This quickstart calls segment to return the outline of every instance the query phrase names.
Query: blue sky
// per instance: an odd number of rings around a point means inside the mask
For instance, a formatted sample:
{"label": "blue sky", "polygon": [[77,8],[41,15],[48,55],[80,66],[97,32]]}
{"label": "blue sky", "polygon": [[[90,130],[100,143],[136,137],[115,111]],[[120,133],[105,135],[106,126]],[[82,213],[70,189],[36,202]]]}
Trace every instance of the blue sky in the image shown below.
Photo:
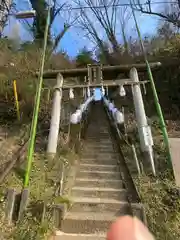
{"label": "blue sky", "polygon": [[[81,30],[76,27],[72,27],[65,35],[60,44],[58,48],[59,50],[62,49],[66,51],[70,57],[72,57],[76,56],[80,49],[81,49],[85,46],[88,47],[92,46],[92,43],[88,41],[88,39],[83,38],[83,34],[84,34]],[[154,34],[155,32],[156,27],[158,23],[158,19],[155,17],[153,17],[145,15],[141,15],[137,12],[137,16],[140,27],[142,34]],[[58,16],[54,24],[53,29],[53,33],[55,33],[59,32],[62,28],[67,19],[69,20],[69,13],[67,12],[63,12],[62,16]],[[23,22],[18,22],[20,30],[20,36],[22,41],[25,41],[31,39],[31,36],[26,29],[22,23]],[[17,20],[11,17],[8,22],[8,24],[4,32],[5,36],[11,34],[14,25]],[[18,7],[18,9],[26,9],[30,8],[30,5],[27,0],[15,0],[16,3]],[[129,34],[133,35],[134,38],[136,34],[137,34],[134,27],[134,24],[131,20],[128,27],[128,30]],[[120,33],[118,37],[121,41],[121,37]]]}

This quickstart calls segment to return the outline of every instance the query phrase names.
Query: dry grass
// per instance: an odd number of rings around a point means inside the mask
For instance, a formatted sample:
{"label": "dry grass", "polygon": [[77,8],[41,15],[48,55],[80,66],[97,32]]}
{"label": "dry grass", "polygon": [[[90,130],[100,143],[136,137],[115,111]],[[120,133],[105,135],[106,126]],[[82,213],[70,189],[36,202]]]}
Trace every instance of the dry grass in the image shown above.
{"label": "dry grass", "polygon": [[[46,212],[42,223],[35,212],[34,207],[30,210],[27,211],[23,221],[19,223],[15,226],[8,227],[3,221],[0,222],[0,226],[1,236],[4,236],[5,239],[16,239],[23,240],[28,239],[32,240],[39,239],[45,239],[47,235],[51,234],[53,229],[52,214],[51,206],[55,203],[66,203],[69,207],[70,202],[66,196],[57,197],[56,193],[60,183],[60,173],[62,169],[62,163],[66,164],[65,165],[64,173],[66,177],[74,162],[78,159],[78,155],[72,151],[65,149],[61,149],[58,154],[58,157],[51,162],[45,157],[43,153],[36,153],[35,155],[31,173],[30,184],[30,202],[37,207],[37,204],[43,202],[46,206],[50,206]],[[1,207],[1,220],[3,219],[5,203],[3,197],[5,194],[7,188],[15,188],[19,192],[21,192],[24,175],[25,174],[26,162],[19,167],[14,170],[6,180],[1,187],[1,194],[2,202],[0,203]],[[67,184],[67,181],[64,182]],[[63,187],[66,188],[66,186]]]}
{"label": "dry grass", "polygon": [[180,231],[179,233],[180,225],[180,205],[179,194],[173,182],[167,178],[160,179],[154,180],[147,176],[142,176],[141,178],[136,180],[137,185],[143,202],[145,207],[148,222],[148,226],[156,238],[156,240],[163,240],[161,239],[170,240],[176,240],[180,239]]}
{"label": "dry grass", "polygon": [[[36,89],[37,84],[37,80],[35,76],[35,72],[39,70],[40,64],[40,60],[42,52],[36,45],[32,43],[22,46],[22,49],[18,51],[14,51],[11,48],[11,42],[7,40],[0,40],[0,73],[1,71],[0,78],[0,98],[1,102],[9,103],[13,105],[14,104],[13,99],[13,95],[12,80],[17,80],[17,87],[21,109],[25,110],[25,115],[28,108],[32,113],[32,106],[33,106]],[[47,60],[45,65],[45,69],[69,68],[73,67],[73,63],[69,59],[67,55],[63,53],[59,53],[51,56],[52,57]]]}
{"label": "dry grass", "polygon": [[[136,140],[135,144],[139,160],[141,161],[145,172],[139,178],[136,173],[132,175],[135,182],[143,203],[144,204],[148,222],[148,226],[154,235],[157,240],[176,240],[180,239],[180,205],[179,192],[175,185],[174,181],[172,177],[172,172],[169,170],[167,162],[167,156],[161,132],[156,118],[149,119],[150,124],[151,124],[154,142],[155,162],[158,175],[155,179],[152,175],[150,165],[141,156],[139,148],[139,144],[136,136],[132,139]],[[132,153],[131,148],[124,144],[123,149],[123,153],[125,154],[127,163],[132,172],[136,167],[135,162],[132,157]],[[137,135],[136,130],[136,121],[130,121],[129,123],[128,130],[130,135]],[[168,128],[173,135],[177,129],[177,124],[173,123],[176,128],[172,128],[172,123]]]}

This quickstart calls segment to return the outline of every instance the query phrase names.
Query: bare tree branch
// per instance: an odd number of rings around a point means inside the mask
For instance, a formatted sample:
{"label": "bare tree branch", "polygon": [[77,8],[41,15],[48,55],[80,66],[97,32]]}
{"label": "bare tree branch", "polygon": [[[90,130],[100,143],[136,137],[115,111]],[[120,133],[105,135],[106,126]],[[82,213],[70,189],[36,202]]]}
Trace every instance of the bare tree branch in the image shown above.
{"label": "bare tree branch", "polygon": [[[75,0],[75,3],[82,9],[85,4],[87,7],[88,5],[90,14],[94,16],[98,21],[103,31],[105,31],[107,37],[112,46],[114,51],[117,52],[121,51],[120,50],[119,44],[117,40],[115,32],[116,28],[116,14],[117,8],[114,6],[116,5],[118,0],[97,0],[96,3],[96,7],[95,8],[94,5],[94,1],[92,0],[84,0],[84,4],[82,4],[82,0]],[[112,6],[113,5],[112,11],[109,11],[109,7],[110,5]],[[101,6],[101,8],[98,8],[97,6]]]}
{"label": "bare tree branch", "polygon": [[109,51],[108,53],[105,49],[105,46],[103,40],[100,38],[98,33],[93,23],[90,19],[88,14],[83,8],[80,1],[78,3],[80,7],[80,18],[78,20],[78,24],[83,31],[87,32],[88,39],[91,39],[92,37],[92,42],[96,44],[104,55],[106,62],[110,62],[110,58]]}
{"label": "bare tree branch", "polygon": [[122,35],[124,43],[124,47],[126,52],[129,53],[129,49],[128,42],[126,36],[126,28],[127,24],[131,17],[132,13],[128,7],[126,5],[124,8],[123,6],[120,10],[119,15],[119,20],[121,28]]}
{"label": "bare tree branch", "polygon": [[61,5],[60,6],[56,0],[54,0],[54,2],[53,6],[51,10],[51,25],[52,25],[58,14],[59,16],[60,13],[66,5],[66,3],[64,3]]}
{"label": "bare tree branch", "polygon": [[147,1],[148,5],[148,8],[145,8],[143,4],[142,5],[141,0],[133,0],[133,3],[137,5],[135,5],[135,10],[140,11],[145,14],[157,16],[161,18],[179,28],[180,28],[180,0],[177,0],[177,3],[170,3],[168,7],[169,9],[169,11],[168,12],[164,11],[156,11],[152,9],[152,1],[150,0]]}

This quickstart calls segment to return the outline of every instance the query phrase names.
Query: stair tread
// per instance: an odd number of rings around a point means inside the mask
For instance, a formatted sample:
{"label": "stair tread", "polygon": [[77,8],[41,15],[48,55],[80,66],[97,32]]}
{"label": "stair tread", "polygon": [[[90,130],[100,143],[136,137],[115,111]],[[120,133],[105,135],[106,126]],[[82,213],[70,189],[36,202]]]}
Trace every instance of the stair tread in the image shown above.
{"label": "stair tread", "polygon": [[105,179],[109,178],[110,179],[121,179],[121,177],[120,172],[116,171],[111,171],[113,170],[108,171],[104,171],[88,170],[86,171],[80,170],[77,175],[77,177],[81,177],[86,178],[88,179],[92,177],[92,178]]}
{"label": "stair tread", "polygon": [[110,165],[96,164],[85,164],[81,163],[80,166],[87,167],[108,167],[106,168],[111,167],[118,167],[118,164],[110,164],[112,165],[108,164]]}
{"label": "stair tread", "polygon": [[82,236],[78,234],[75,236],[76,235],[71,236],[73,235],[66,235],[56,236],[52,239],[55,240],[62,240],[60,239],[65,240],[73,240],[71,239],[78,240],[106,240],[106,237],[104,236],[95,236],[97,235],[91,236],[93,235],[87,236]]}
{"label": "stair tread", "polygon": [[101,213],[95,212],[91,212],[87,214],[87,212],[70,212],[66,213],[66,214],[64,218],[66,219],[79,220],[85,220],[83,221],[87,220],[100,221],[108,221],[112,222],[119,216],[116,216],[116,213],[112,212],[114,213],[106,212]]}
{"label": "stair tread", "polygon": [[[115,157],[110,157],[112,158],[105,156],[107,157],[100,157],[102,156],[98,157],[100,156],[92,157],[84,157],[84,155],[81,159],[82,164],[83,163],[88,163],[86,162],[91,163],[95,162],[98,166],[98,162],[101,166],[102,164],[105,165],[111,165],[113,163],[114,166],[116,164],[118,160],[117,157],[113,156]],[[106,163],[110,162],[109,163],[109,164]]]}
{"label": "stair tread", "polygon": [[85,178],[79,177],[79,178],[77,177],[75,181],[75,182],[74,186],[81,187],[88,187],[86,186],[93,187],[107,187],[119,189],[120,188],[124,188],[124,184],[122,180],[123,179],[114,179],[116,180],[108,179],[109,180],[102,178]]}
{"label": "stair tread", "polygon": [[[102,183],[109,182],[113,182],[111,183],[116,182],[122,183],[122,180],[120,179],[116,180],[118,179],[107,179],[109,180],[105,179],[98,179],[94,178],[92,179],[88,179],[89,182],[104,182]],[[77,181],[87,181],[87,178],[76,178]]]}
{"label": "stair tread", "polygon": [[84,159],[86,158],[80,160],[84,163],[93,163],[91,164],[95,163],[96,165],[100,165],[104,164],[102,165],[112,166],[111,164],[112,162],[114,166],[117,162],[117,159],[110,159],[112,160],[108,159],[102,160],[103,159],[99,160],[95,159],[91,158],[92,159]]}
{"label": "stair tread", "polygon": [[126,205],[124,204],[129,204],[129,202],[127,201],[122,201],[111,199],[105,198],[101,198],[93,197],[95,198],[89,197],[74,197],[70,199],[75,203],[90,203],[88,204],[94,203],[98,203],[96,204],[101,203],[105,204],[108,203],[119,204]]}
{"label": "stair tread", "polygon": [[107,174],[113,173],[116,174],[120,174],[120,172],[114,171],[104,171],[90,170],[80,170],[79,173],[95,173],[99,174],[97,173],[104,174],[102,173]]}
{"label": "stair tread", "polygon": [[81,161],[85,161],[83,160],[88,161],[86,160],[90,161],[94,160],[93,161],[95,160],[97,164],[99,160],[99,162],[105,161],[104,162],[110,161],[117,162],[117,157],[115,156],[112,157],[111,155],[111,159],[108,155],[108,158],[106,155],[106,158],[99,156],[87,156],[89,157],[85,156],[82,156],[81,159]]}
{"label": "stair tread", "polygon": [[123,189],[108,188],[94,187],[80,187],[76,186],[71,189],[75,190],[90,191],[100,191],[115,192],[113,191],[118,192],[127,192],[127,190],[122,188]]}
{"label": "stair tread", "polygon": [[63,232],[61,231],[56,231],[56,236],[70,236],[75,237],[73,236],[84,237],[106,237],[106,233],[102,232],[103,233],[99,232],[95,234],[75,234],[71,233],[73,234]]}

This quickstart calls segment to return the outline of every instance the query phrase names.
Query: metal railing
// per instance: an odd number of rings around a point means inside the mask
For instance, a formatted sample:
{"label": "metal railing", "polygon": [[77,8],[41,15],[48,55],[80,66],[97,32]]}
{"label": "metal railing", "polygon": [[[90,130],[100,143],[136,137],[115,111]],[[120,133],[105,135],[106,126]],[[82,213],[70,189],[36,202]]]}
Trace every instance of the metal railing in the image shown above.
{"label": "metal railing", "polygon": [[[132,154],[134,155],[133,151],[135,150],[134,145],[129,144],[123,136],[123,135],[120,131],[118,125],[115,121],[112,114],[109,110],[105,104],[105,107],[108,119],[112,128],[116,142],[117,145],[119,150],[120,155],[122,158],[122,160],[120,164],[123,169],[123,179],[126,174],[126,179],[127,177],[129,181],[125,181],[125,186],[126,184],[127,189],[133,189],[133,191],[128,191],[128,196],[129,204],[131,205],[132,209],[132,213],[136,215],[136,210],[138,210],[138,208],[141,212],[142,221],[147,225],[147,221],[144,207],[141,203],[141,199],[137,188],[130,172],[130,170],[127,164],[126,163],[120,144],[122,141],[128,146],[132,148]],[[138,173],[139,175],[140,171],[140,168],[138,159],[136,154],[135,152],[136,158],[135,160]],[[139,204],[139,206],[135,204],[135,205],[132,204],[137,203]],[[135,210],[134,208],[135,206]]]}

